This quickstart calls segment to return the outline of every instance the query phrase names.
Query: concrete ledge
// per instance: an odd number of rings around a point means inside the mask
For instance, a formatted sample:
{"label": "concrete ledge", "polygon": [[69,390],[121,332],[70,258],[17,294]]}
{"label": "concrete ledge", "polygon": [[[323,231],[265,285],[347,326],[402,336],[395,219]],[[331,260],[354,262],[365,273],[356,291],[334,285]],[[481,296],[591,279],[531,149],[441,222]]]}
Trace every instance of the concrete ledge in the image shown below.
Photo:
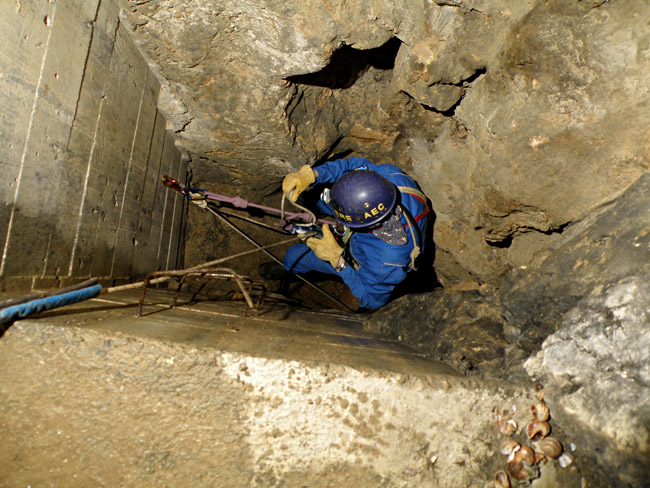
{"label": "concrete ledge", "polygon": [[[112,302],[89,301],[75,313],[65,312],[15,324],[0,341],[0,434],[4,440],[0,455],[0,469],[6,486],[269,486],[460,486],[484,486],[506,462],[498,450],[503,439],[494,426],[494,410],[516,406],[520,425],[525,425],[534,393],[457,376],[453,371],[353,328],[354,318],[312,314],[310,323],[298,323],[304,312],[284,310],[295,315],[285,328],[277,319],[229,317],[224,311],[233,305],[203,304],[198,308],[225,307],[220,315],[193,310],[166,310],[136,321],[133,317],[133,294]],[[237,327],[252,340],[254,327],[261,329],[270,346],[283,337],[286,347],[284,353],[269,346],[267,355],[251,353],[241,342],[215,341],[219,334],[242,337],[231,328]],[[179,313],[187,335],[171,339]],[[387,358],[399,358],[399,373]],[[347,329],[348,347],[338,341]],[[386,368],[380,367],[374,359],[382,355]],[[88,325],[90,315],[104,320]]]}

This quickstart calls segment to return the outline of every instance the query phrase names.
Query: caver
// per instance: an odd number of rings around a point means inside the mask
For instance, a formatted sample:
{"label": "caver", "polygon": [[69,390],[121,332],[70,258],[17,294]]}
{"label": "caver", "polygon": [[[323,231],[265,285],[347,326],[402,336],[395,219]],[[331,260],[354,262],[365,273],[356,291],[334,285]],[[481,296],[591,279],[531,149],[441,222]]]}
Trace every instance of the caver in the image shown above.
{"label": "caver", "polygon": [[409,271],[415,269],[417,257],[422,253],[430,212],[426,197],[415,181],[395,166],[388,164],[374,164],[363,158],[352,157],[329,161],[315,168],[305,165],[297,172],[288,174],[283,181],[283,190],[286,197],[295,202],[301,193],[313,185],[334,184],[324,190],[318,203],[320,210],[336,219],[342,230],[335,236],[328,225],[323,225],[323,238],[311,237],[303,244],[293,245],[285,254],[283,264],[286,271],[299,274],[314,271],[340,276],[360,302],[361,308],[376,309],[387,303],[395,287],[405,279]]}

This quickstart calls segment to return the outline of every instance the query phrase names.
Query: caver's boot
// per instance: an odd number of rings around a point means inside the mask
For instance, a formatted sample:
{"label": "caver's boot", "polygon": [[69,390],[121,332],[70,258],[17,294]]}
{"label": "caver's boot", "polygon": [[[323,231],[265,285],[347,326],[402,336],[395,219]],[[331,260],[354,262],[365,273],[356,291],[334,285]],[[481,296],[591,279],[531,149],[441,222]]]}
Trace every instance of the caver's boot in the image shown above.
{"label": "caver's boot", "polygon": [[272,261],[261,263],[258,267],[258,272],[261,277],[266,280],[274,281],[279,280],[289,280],[293,274],[284,269],[284,267],[278,263]]}
{"label": "caver's boot", "polygon": [[285,296],[289,296],[290,294],[289,286],[293,279],[293,274],[285,270],[283,266],[275,262],[266,262],[260,264],[258,267],[258,273],[264,280],[273,281],[279,281],[277,292],[278,293]]}

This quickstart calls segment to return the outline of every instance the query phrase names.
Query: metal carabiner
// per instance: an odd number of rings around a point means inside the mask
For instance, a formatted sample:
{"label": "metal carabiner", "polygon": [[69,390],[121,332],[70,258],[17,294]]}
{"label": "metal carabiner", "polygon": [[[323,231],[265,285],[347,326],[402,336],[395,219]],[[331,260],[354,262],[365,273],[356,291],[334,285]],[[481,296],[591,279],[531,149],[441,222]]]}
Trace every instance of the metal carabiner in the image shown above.
{"label": "metal carabiner", "polygon": [[184,193],[184,187],[176,180],[167,175],[164,175],[161,179],[163,185],[167,187],[175,190],[181,193]]}

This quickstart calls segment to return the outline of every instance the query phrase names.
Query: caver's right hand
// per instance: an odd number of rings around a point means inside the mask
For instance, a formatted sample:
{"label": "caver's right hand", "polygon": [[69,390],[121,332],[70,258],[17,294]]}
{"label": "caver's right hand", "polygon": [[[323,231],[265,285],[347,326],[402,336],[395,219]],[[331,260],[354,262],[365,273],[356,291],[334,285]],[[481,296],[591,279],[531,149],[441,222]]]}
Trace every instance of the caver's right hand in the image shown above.
{"label": "caver's right hand", "polygon": [[339,245],[330,229],[329,225],[325,224],[322,226],[323,238],[312,237],[307,239],[306,243],[314,252],[318,258],[331,264],[333,268],[338,269],[342,263],[341,258],[342,258],[343,248]]}

